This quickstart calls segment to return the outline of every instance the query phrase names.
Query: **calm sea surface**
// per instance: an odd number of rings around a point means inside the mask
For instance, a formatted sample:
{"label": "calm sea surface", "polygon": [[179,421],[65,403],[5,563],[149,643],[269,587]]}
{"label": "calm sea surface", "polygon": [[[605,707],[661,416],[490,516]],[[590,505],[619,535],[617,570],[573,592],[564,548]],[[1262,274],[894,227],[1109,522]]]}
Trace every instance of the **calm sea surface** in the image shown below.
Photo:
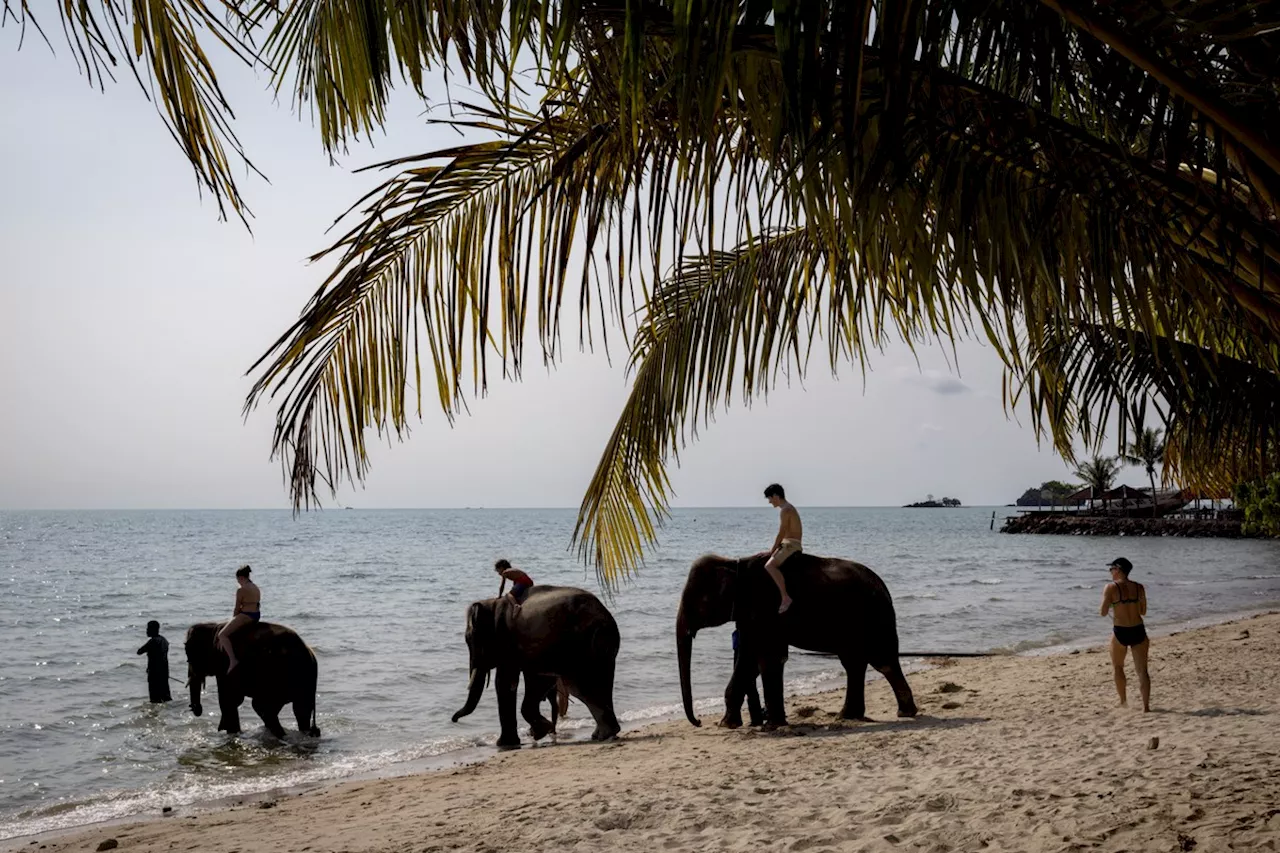
{"label": "calm sea surface", "polygon": [[[462,637],[466,604],[496,594],[493,560],[506,556],[540,582],[596,587],[566,549],[575,517],[573,510],[348,511],[313,513],[295,519],[286,511],[0,512],[0,838],[328,779],[484,756],[497,735],[497,710],[490,690],[475,714],[456,725],[449,718],[465,699],[468,654]],[[1148,622],[1156,628],[1276,606],[1280,601],[1280,543],[1204,539],[1011,536],[989,531],[992,509],[803,509],[806,551],[855,558],[879,572],[895,597],[903,649],[922,651],[1024,650],[1102,638],[1110,627],[1096,612],[1110,559],[1130,557],[1151,601]],[[217,733],[217,700],[206,693],[204,718],[191,717],[181,684],[166,707],[146,703],[145,659],[137,656],[147,619],[158,619],[170,644],[171,675],[185,678],[182,639],[189,623],[228,617],[234,594],[234,568],[247,561],[263,591],[264,616],[296,629],[314,648],[320,662],[319,741],[271,739],[246,703],[241,737]],[[623,634],[614,704],[625,729],[680,713],[673,627],[678,596],[691,560],[703,553],[746,554],[768,547],[776,529],[776,511],[758,508],[677,510],[645,570],[610,604]],[[714,714],[730,669],[729,631],[726,627],[700,633],[694,648],[694,689],[703,713]],[[834,659],[795,654],[786,671],[789,692],[839,686],[843,678]],[[589,715],[576,702],[561,733],[584,738],[590,731]]]}

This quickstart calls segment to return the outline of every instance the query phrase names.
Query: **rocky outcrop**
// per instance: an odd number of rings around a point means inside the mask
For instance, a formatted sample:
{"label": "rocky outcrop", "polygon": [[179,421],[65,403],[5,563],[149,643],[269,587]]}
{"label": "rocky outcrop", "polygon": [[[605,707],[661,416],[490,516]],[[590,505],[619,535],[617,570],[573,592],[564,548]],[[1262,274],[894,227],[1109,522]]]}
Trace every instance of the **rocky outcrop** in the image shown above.
{"label": "rocky outcrop", "polygon": [[1140,518],[1044,512],[1040,513],[1025,513],[1007,518],[1000,532],[1070,535],[1119,536],[1163,536],[1245,538],[1239,520],[1217,519],[1206,520],[1155,518]]}

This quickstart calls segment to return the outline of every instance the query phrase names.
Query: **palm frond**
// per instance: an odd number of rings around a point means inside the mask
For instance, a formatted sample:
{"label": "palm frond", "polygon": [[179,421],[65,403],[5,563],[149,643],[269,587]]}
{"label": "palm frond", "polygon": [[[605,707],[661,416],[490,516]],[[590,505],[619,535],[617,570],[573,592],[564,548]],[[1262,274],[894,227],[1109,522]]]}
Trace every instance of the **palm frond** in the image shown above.
{"label": "palm frond", "polygon": [[554,358],[560,334],[559,315],[576,238],[584,231],[587,254],[638,178],[625,161],[616,158],[615,127],[582,123],[566,116],[544,119],[527,115],[518,122],[520,133],[504,140],[467,145],[381,165],[402,170],[366,197],[360,221],[315,260],[336,255],[336,267],[297,321],[250,370],[263,369],[246,403],[246,413],[267,397],[281,395],[273,449],[283,460],[296,508],[317,500],[317,475],[331,488],[342,478],[362,479],[367,467],[366,430],[404,435],[414,407],[421,418],[422,348],[427,354],[437,402],[450,419],[462,404],[468,384],[477,395],[485,390],[489,355],[497,353],[505,375],[520,376],[526,325],[535,318],[545,358]]}
{"label": "palm frond", "polygon": [[[240,62],[255,63],[256,55],[238,27],[220,20],[215,13],[218,4],[233,20],[238,12],[239,0],[224,0],[212,7],[201,0],[99,0],[92,2],[58,4],[62,28],[77,65],[91,84],[103,89],[108,80],[114,81],[114,70],[123,64],[154,103],[171,135],[195,170],[201,188],[213,197],[224,219],[228,208],[247,223],[248,208],[237,185],[236,173],[241,167],[256,172],[232,127],[234,113],[222,90],[207,48],[218,44]],[[27,0],[21,0],[16,11],[5,1],[3,17],[13,17],[24,30],[28,23],[43,30]]]}
{"label": "palm frond", "polygon": [[1029,403],[1036,428],[1050,434],[1059,452],[1071,459],[1072,438],[1082,434],[1091,447],[1097,447],[1110,423],[1118,424],[1122,445],[1130,431],[1142,436],[1153,413],[1165,429],[1163,460],[1168,478],[1197,489],[1228,489],[1235,483],[1263,477],[1280,468],[1280,375],[1274,343],[1243,340],[1229,353],[1169,338],[1150,339],[1128,330],[1083,325],[1075,334],[1062,334],[1046,340],[1026,375],[1009,377],[1012,397]]}

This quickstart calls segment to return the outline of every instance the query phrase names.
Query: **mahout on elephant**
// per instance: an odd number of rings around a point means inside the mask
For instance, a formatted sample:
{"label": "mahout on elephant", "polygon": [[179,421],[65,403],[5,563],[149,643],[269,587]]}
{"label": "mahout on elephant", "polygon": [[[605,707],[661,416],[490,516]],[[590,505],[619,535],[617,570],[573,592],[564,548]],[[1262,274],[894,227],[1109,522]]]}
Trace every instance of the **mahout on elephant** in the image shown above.
{"label": "mahout on elephant", "polygon": [[693,639],[699,630],[734,621],[739,635],[735,669],[725,692],[726,709],[721,725],[740,727],[743,696],[761,675],[767,724],[786,724],[782,679],[789,646],[837,655],[847,672],[847,693],[841,716],[848,719],[865,719],[865,674],[868,663],[884,675],[894,690],[900,717],[916,716],[917,708],[899,662],[896,618],[891,597],[885,584],[870,568],[852,561],[799,553],[781,566],[793,604],[783,615],[777,612],[781,600],[777,587],[764,570],[767,553],[736,560],[708,554],[693,562],[680,600],[676,628],[679,670],[684,708],[690,723],[702,725],[694,713],[690,671]]}

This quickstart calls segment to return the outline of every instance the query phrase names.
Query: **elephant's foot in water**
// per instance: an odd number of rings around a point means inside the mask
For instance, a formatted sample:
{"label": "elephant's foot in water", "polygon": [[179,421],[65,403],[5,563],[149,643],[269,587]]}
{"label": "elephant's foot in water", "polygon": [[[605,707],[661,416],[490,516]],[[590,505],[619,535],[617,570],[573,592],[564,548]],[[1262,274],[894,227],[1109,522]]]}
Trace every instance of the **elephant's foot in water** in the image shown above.
{"label": "elephant's foot in water", "polygon": [[[736,712],[727,710],[720,720],[716,725],[721,728],[736,729],[743,726],[743,720],[740,709]],[[752,725],[755,726],[761,725],[761,722],[752,719]]]}
{"label": "elephant's foot in water", "polygon": [[504,735],[501,736],[496,743],[497,748],[505,750],[520,749],[522,744],[518,736],[514,735]]}
{"label": "elephant's foot in water", "polygon": [[555,727],[550,721],[540,716],[537,719],[529,720],[532,738],[536,741],[540,740],[547,735],[555,732]]}
{"label": "elephant's foot in water", "polygon": [[616,724],[609,726],[598,724],[591,737],[592,741],[606,741],[615,739],[618,735],[620,731],[620,726]]}

